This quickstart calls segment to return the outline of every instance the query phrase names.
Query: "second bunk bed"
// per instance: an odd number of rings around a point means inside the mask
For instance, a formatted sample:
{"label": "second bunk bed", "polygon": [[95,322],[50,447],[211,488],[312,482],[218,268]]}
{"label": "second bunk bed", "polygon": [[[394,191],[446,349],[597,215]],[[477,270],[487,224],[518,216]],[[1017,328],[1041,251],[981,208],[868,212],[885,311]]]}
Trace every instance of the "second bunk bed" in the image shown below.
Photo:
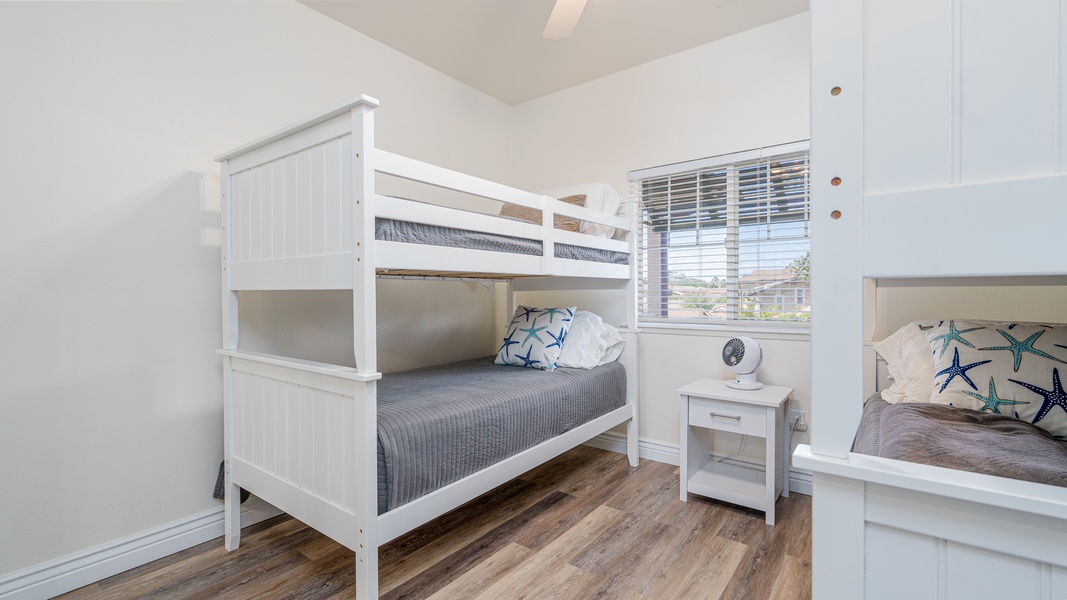
{"label": "second bunk bed", "polygon": [[[234,550],[240,543],[240,491],[247,490],[354,551],[358,597],[378,597],[378,547],[601,433],[626,424],[628,462],[638,466],[635,211],[616,217],[617,202],[605,201],[605,186],[595,185],[563,200],[527,192],[390,153],[374,146],[374,98],[361,96],[222,155],[223,233],[222,274],[226,549]],[[496,359],[484,358],[384,375],[378,371],[376,285],[380,276],[491,280],[504,284],[507,314],[514,315]],[[238,293],[255,290],[352,290],[354,368],[240,349],[238,342]],[[625,321],[617,331],[568,306],[538,308],[518,306],[517,293],[547,288],[605,290],[626,309]],[[480,211],[457,208],[433,191],[420,198],[382,194],[377,183],[383,176],[419,184],[411,190],[443,190],[473,198]],[[582,351],[581,368],[551,368],[581,320],[593,347]]]}
{"label": "second bunk bed", "polygon": [[[792,464],[813,471],[813,596],[819,598],[1067,598],[1067,443],[1054,438],[1067,432],[1067,411],[1062,384],[1067,358],[1066,313],[1056,294],[1067,282],[1061,225],[1067,220],[1065,53],[1067,42],[1063,2],[999,3],[813,0],[811,9],[813,182],[812,444],[797,447]],[[879,352],[895,380],[875,397]],[[1002,286],[1019,290],[1020,301],[996,301]]]}

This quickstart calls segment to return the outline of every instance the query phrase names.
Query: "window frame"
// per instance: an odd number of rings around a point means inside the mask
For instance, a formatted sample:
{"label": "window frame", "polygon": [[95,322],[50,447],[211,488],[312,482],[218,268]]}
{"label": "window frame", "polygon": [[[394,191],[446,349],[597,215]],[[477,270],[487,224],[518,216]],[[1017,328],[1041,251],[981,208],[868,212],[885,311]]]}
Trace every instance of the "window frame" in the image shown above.
{"label": "window frame", "polygon": [[[643,195],[643,183],[650,179],[726,169],[729,173],[728,178],[737,178],[737,164],[744,168],[750,163],[803,153],[808,168],[805,179],[804,219],[793,222],[802,222],[808,246],[806,254],[810,262],[811,219],[810,140],[798,141],[632,171],[628,175],[630,200],[636,203],[642,220],[638,229],[638,278],[645,277],[648,245],[646,237],[652,224],[645,220],[645,199]],[[643,305],[644,299],[639,297],[638,322],[642,328],[661,328],[667,330],[682,328],[726,331],[780,333],[785,336],[806,335],[810,330],[810,319],[790,320],[665,316],[658,317],[647,314]],[[733,221],[724,228],[724,234],[732,237],[723,243],[727,257],[726,263],[729,310],[728,315],[736,315],[744,310],[739,304],[743,294],[740,284],[740,262],[736,234],[739,227],[735,216]],[[788,293],[784,290],[775,290],[774,295],[782,296],[783,304],[799,297],[811,301],[810,279],[807,288],[798,287]],[[652,285],[638,283],[638,294],[650,292]],[[736,195],[729,202],[740,204],[746,201]],[[805,306],[798,303],[793,306]]]}

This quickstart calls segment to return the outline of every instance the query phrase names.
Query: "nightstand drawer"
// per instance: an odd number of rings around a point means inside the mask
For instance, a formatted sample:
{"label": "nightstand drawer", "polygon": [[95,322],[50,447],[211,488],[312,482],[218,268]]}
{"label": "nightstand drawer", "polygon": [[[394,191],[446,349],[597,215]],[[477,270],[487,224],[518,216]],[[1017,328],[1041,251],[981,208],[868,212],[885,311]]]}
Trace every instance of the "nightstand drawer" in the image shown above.
{"label": "nightstand drawer", "polygon": [[767,408],[712,399],[690,397],[689,406],[689,424],[710,429],[766,437],[766,420]]}

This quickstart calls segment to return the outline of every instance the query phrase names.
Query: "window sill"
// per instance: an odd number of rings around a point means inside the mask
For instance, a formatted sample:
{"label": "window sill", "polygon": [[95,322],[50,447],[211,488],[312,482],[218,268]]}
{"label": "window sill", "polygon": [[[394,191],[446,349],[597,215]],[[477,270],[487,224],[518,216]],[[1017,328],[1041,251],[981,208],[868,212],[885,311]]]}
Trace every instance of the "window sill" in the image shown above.
{"label": "window sill", "polygon": [[762,339],[768,339],[790,341],[810,341],[810,324],[793,324],[785,325],[762,323],[741,323],[737,322],[719,323],[689,323],[639,322],[638,326],[639,332],[660,335],[686,335],[727,337],[746,336]]}

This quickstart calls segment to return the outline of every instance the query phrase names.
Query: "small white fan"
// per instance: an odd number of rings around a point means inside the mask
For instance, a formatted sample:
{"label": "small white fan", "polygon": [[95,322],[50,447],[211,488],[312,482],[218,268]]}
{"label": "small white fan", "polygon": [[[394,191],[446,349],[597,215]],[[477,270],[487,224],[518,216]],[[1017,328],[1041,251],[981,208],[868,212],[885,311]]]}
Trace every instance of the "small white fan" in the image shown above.
{"label": "small white fan", "polygon": [[725,345],[722,352],[722,357],[726,366],[735,372],[735,380],[726,382],[727,386],[735,389],[748,390],[760,389],[764,384],[757,382],[755,372],[762,362],[762,350],[756,341],[747,337],[737,337],[729,340]]}

